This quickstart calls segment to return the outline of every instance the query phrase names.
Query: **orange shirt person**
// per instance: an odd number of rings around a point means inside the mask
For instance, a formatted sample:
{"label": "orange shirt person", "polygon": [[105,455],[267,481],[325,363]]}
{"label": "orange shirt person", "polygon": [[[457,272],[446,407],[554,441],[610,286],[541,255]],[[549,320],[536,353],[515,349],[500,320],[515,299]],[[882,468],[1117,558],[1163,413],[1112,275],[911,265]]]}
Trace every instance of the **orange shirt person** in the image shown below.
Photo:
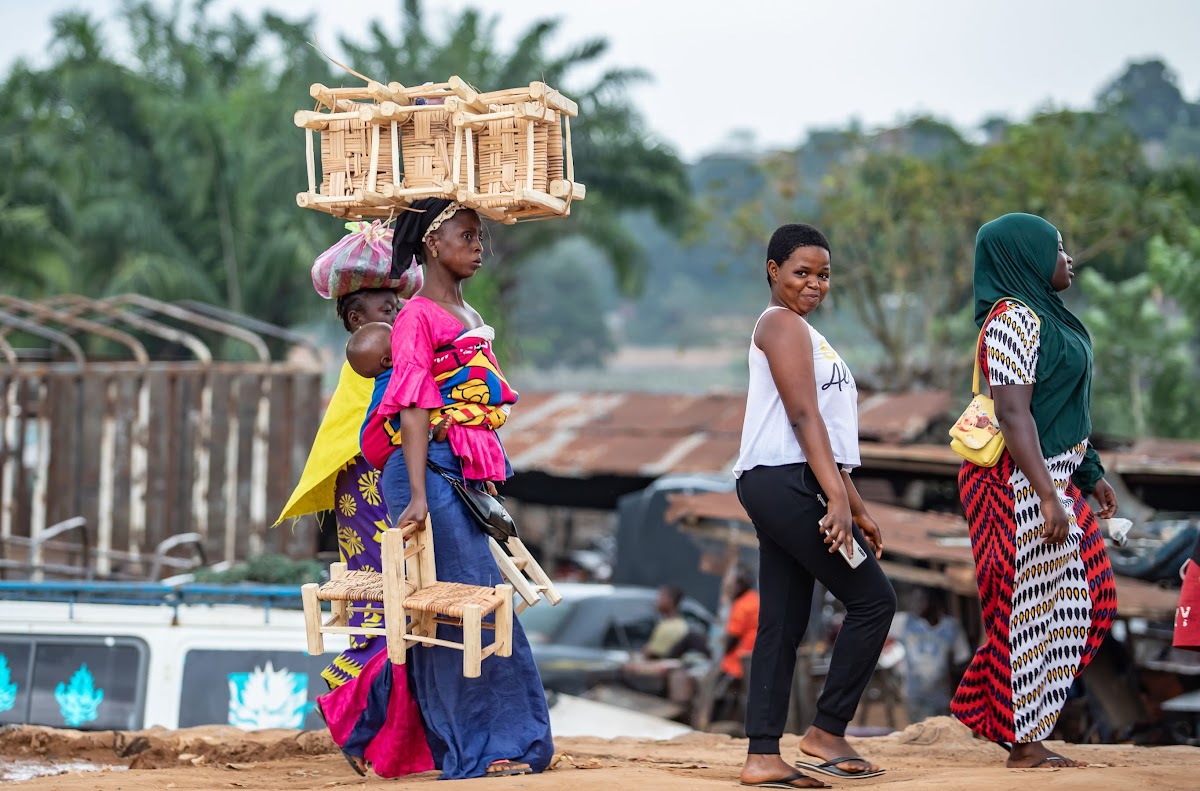
{"label": "orange shirt person", "polygon": [[752,576],[745,570],[740,570],[731,582],[732,588],[731,594],[732,602],[726,628],[725,652],[721,664],[722,671],[729,676],[741,680],[744,674],[743,658],[752,654],[758,625],[759,605],[759,596],[753,585]]}

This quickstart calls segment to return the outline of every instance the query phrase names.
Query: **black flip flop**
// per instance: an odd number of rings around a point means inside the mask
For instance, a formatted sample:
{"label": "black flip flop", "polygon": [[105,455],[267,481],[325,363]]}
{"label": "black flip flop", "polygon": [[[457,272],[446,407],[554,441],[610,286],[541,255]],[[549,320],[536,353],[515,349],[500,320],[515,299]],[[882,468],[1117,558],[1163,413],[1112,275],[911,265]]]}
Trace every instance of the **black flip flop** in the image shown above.
{"label": "black flip flop", "polygon": [[886,770],[881,769],[858,772],[852,772],[838,768],[838,764],[846,762],[857,761],[865,764],[869,763],[863,757],[854,756],[837,758],[818,764],[798,761],[794,764],[798,769],[811,771],[841,779],[862,779],[876,777],[884,774]]}
{"label": "black flip flop", "polygon": [[[813,779],[801,772],[797,772],[787,777],[778,779],[759,782],[749,782],[741,781],[740,785],[745,787],[779,789],[792,789],[805,788],[792,785],[793,782],[800,779]],[[820,785],[814,786],[807,786],[807,788],[829,788],[832,786],[822,783]]]}

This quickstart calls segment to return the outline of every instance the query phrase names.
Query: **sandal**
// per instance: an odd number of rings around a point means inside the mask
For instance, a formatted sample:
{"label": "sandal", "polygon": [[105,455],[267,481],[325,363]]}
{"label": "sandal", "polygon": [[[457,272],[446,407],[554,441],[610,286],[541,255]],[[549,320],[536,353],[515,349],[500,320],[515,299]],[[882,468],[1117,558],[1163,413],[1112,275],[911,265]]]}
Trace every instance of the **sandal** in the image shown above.
{"label": "sandal", "polygon": [[803,779],[808,780],[817,780],[801,772],[797,771],[789,776],[772,780],[757,782],[752,782],[740,781],[740,785],[746,787],[777,789],[824,788],[832,787],[818,780],[817,785],[801,786],[794,785],[795,781]]}
{"label": "sandal", "polygon": [[513,776],[533,773],[531,767],[525,763],[517,763],[507,760],[498,760],[488,766],[485,777]]}
{"label": "sandal", "polygon": [[[359,777],[367,777],[367,765],[366,760],[342,750],[339,745],[339,751],[343,757]],[[328,728],[328,721],[318,700],[314,704],[314,709],[318,715]],[[360,765],[359,760],[363,763]]]}
{"label": "sandal", "polygon": [[881,769],[853,771],[840,768],[838,764],[853,762],[858,762],[867,766],[871,765],[869,761],[859,756],[850,756],[832,759],[821,763],[799,761],[795,763],[796,768],[802,770],[808,770],[841,779],[861,779],[875,777],[883,774],[885,770]]}

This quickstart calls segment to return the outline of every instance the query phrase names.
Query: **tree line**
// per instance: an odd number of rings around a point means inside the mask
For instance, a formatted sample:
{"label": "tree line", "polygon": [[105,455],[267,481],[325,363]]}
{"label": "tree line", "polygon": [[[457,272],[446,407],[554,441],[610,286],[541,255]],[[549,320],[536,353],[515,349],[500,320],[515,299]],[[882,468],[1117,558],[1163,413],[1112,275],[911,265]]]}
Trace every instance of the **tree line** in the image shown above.
{"label": "tree line", "polygon": [[[797,149],[756,156],[715,157],[697,165],[715,174],[702,200],[692,248],[708,250],[720,280],[697,295],[692,309],[754,311],[762,300],[760,278],[765,240],[776,224],[804,219],[824,229],[834,249],[835,286],[829,320],[857,342],[851,357],[868,360],[868,380],[876,388],[950,387],[966,392],[976,331],[973,321],[972,266],[975,234],[982,223],[1010,211],[1042,214],[1059,228],[1081,274],[1066,300],[1083,315],[1094,338],[1097,362],[1094,397],[1097,428],[1118,439],[1150,435],[1200,437],[1200,426],[1193,417],[1200,405],[1200,338],[1200,105],[1184,98],[1170,69],[1159,60],[1133,64],[1100,91],[1092,110],[1044,110],[1023,121],[992,118],[973,136],[933,118],[920,117],[895,128],[867,132],[856,125],[813,131]],[[736,298],[738,283],[750,287],[745,297]]]}
{"label": "tree line", "polygon": [[[891,129],[866,130],[857,124],[811,131],[790,151],[716,153],[687,166],[649,131],[628,100],[627,87],[648,75],[619,67],[589,77],[608,49],[603,38],[558,45],[554,20],[533,23],[510,48],[498,44],[495,18],[472,8],[431,22],[420,0],[405,0],[397,30],[373,22],[361,37],[333,42],[350,67],[378,79],[414,84],[459,73],[486,91],[544,79],[581,103],[581,122],[572,127],[577,169],[589,197],[571,218],[493,230],[487,266],[467,296],[499,326],[510,353],[535,366],[600,365],[622,343],[697,346],[743,338],[745,318],[760,308],[762,254],[768,234],[780,222],[807,220],[824,229],[835,247],[836,286],[826,320],[852,341],[865,380],[878,388],[965,387],[974,332],[970,314],[972,241],[980,223],[1011,210],[1041,213],[1059,227],[1082,272],[1068,301],[1084,315],[1096,342],[1096,424],[1116,436],[1200,436],[1197,328],[1200,324],[1200,104],[1184,98],[1168,65],[1154,60],[1132,64],[1100,91],[1089,110],[1044,110],[1025,120],[995,118],[973,131],[921,116]],[[102,38],[100,22],[84,12],[59,15],[47,64],[16,63],[0,85],[0,270],[6,291],[32,297],[74,292],[98,296],[134,290],[162,299],[201,299],[287,326],[332,317],[332,308],[312,291],[307,274],[314,257],[345,232],[339,220],[295,207],[294,194],[304,187],[303,138],[290,116],[308,103],[308,85],[357,83],[309,44],[315,21],[274,15],[213,17],[204,1],[174,12],[144,0],[127,4],[116,19],[132,46],[119,54]]]}
{"label": "tree line", "polygon": [[[266,13],[254,20],[237,13],[216,19],[201,1],[183,10],[143,1],[126,5],[117,19],[132,44],[129,52],[116,54],[102,37],[99,20],[74,11],[54,18],[50,63],[40,68],[17,62],[0,86],[0,254],[6,290],[32,297],[73,291],[96,296],[135,290],[162,299],[202,299],[284,326],[333,312],[311,289],[307,273],[315,256],[346,232],[341,221],[295,207],[295,193],[304,189],[303,134],[290,121],[294,112],[310,104],[309,84],[352,85],[361,82],[329,62],[311,43],[315,21]],[[511,299],[525,261],[565,237],[589,239],[627,289],[633,287],[642,252],[619,218],[623,209],[647,210],[666,227],[678,227],[677,207],[686,204],[686,169],[670,149],[648,135],[626,95],[627,86],[647,76],[638,70],[614,68],[585,79],[577,76],[604,56],[608,43],[601,38],[555,47],[557,22],[546,19],[527,28],[509,50],[497,46],[496,19],[471,8],[433,24],[419,0],[405,0],[397,31],[373,21],[362,40],[340,40],[336,49],[354,69],[377,79],[413,85],[458,74],[485,91],[544,80],[578,101],[585,122],[572,132],[579,179],[589,186],[587,209],[563,221],[524,224],[491,235],[491,269],[473,289],[482,309]]]}

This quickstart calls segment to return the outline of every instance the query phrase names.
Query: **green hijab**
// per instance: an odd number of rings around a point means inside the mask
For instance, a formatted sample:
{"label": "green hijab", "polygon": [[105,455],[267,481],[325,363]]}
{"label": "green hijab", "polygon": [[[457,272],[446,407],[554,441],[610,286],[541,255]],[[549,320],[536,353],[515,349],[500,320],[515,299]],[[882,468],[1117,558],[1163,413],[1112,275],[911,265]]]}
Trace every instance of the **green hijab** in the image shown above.
{"label": "green hijab", "polygon": [[[1057,265],[1059,233],[1051,223],[1035,215],[1012,212],[982,226],[976,238],[974,273],[975,320],[980,329],[998,300],[1009,297],[1023,301],[1040,318],[1040,344],[1030,409],[1038,429],[1043,456],[1049,458],[1063,452],[1087,438],[1091,434],[1090,397],[1093,357],[1090,337],[1080,320],[1070,312],[1050,283]],[[1091,491],[1095,483],[1090,472],[1077,481],[1086,493]],[[1088,456],[1098,464],[1098,458],[1092,450]]]}

